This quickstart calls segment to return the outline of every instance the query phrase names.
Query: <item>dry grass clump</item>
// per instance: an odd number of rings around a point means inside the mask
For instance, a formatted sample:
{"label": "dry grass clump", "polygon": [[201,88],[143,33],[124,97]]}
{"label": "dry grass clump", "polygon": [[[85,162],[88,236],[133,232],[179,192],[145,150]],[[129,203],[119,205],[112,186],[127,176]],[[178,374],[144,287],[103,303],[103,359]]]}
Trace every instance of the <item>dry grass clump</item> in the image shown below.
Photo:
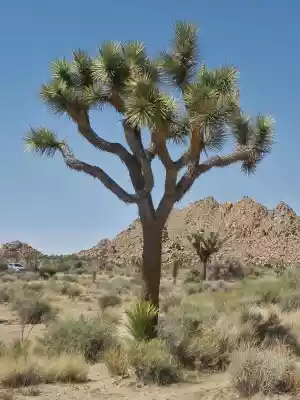
{"label": "dry grass clump", "polygon": [[27,357],[21,357],[17,358],[5,357],[1,359],[0,370],[0,381],[2,386],[6,388],[16,388],[25,387],[42,383],[47,383],[62,382],[66,383],[75,382],[86,382],[88,378],[88,367],[82,356],[61,354],[59,357],[55,358],[41,357],[37,358],[33,356]]}
{"label": "dry grass clump", "polygon": [[14,296],[14,292],[13,288],[11,284],[5,284],[0,286],[0,304],[9,303],[12,301],[13,301]]}
{"label": "dry grass clump", "polygon": [[252,310],[243,310],[241,317],[242,326],[238,336],[238,342],[251,343],[257,345],[261,345],[265,347],[269,347],[279,343],[286,345],[288,348],[292,349],[295,354],[300,355],[300,345],[297,337],[292,330],[292,327],[283,323],[278,314],[274,311],[267,311],[264,313],[260,310],[252,309]]}
{"label": "dry grass clump", "polygon": [[74,319],[60,320],[48,327],[48,328],[44,335],[40,340],[40,342],[44,347],[47,354],[59,354],[63,353],[72,354],[82,354],[87,362],[96,362],[100,360],[105,350],[106,350],[117,343],[117,330],[116,325],[112,323],[112,321],[104,317],[86,318],[82,315],[79,319]]}
{"label": "dry grass clump", "polygon": [[112,294],[104,294],[98,298],[98,303],[101,310],[103,311],[107,308],[110,307],[114,307],[118,306],[122,304],[122,299],[120,296]]}
{"label": "dry grass clump", "polygon": [[120,376],[124,378],[128,376],[129,362],[127,353],[122,345],[115,345],[107,350],[104,354],[103,359],[106,366],[108,370],[111,374],[112,375]]}
{"label": "dry grass clump", "polygon": [[282,311],[285,312],[291,312],[300,309],[300,294],[298,293],[293,293],[286,296],[281,300],[280,305]]}
{"label": "dry grass clump", "polygon": [[181,376],[180,369],[172,355],[168,351],[164,343],[157,339],[153,340],[149,341],[134,342],[129,352],[129,361],[135,372],[137,379],[141,381],[145,384],[149,384],[154,383],[160,385],[166,385],[181,381]]}
{"label": "dry grass clump", "polygon": [[231,337],[223,331],[218,324],[218,315],[211,314],[208,309],[200,305],[184,304],[179,307],[175,307],[165,317],[160,319],[159,326],[159,336],[166,344],[170,352],[174,356],[178,363],[185,367],[206,370],[224,370],[229,361],[229,353],[231,345]]}
{"label": "dry grass clump", "polygon": [[252,396],[258,393],[265,395],[274,394],[295,393],[299,391],[300,387],[300,369],[292,358],[288,355],[274,349],[246,348],[242,348],[233,354],[231,365],[229,371],[232,377],[232,383],[242,396]]}

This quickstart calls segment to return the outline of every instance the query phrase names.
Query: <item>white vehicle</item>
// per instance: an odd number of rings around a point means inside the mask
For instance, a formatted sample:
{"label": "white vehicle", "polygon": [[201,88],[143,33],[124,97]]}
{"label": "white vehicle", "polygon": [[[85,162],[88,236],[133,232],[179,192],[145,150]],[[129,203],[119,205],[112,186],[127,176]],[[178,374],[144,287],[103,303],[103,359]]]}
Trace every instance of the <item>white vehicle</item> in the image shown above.
{"label": "white vehicle", "polygon": [[6,265],[9,270],[12,270],[18,272],[25,271],[26,269],[26,267],[19,263],[10,263]]}

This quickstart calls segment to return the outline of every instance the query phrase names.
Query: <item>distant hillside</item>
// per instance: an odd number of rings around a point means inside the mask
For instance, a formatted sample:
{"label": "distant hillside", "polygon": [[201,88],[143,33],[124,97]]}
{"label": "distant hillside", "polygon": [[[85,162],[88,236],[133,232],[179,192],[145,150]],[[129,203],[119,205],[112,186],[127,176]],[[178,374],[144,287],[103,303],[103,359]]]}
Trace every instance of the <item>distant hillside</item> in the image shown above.
{"label": "distant hillside", "polygon": [[[285,202],[280,202],[275,209],[270,210],[250,198],[245,198],[235,203],[228,202],[220,204],[212,198],[207,198],[192,204],[181,210],[174,210],[169,219],[167,225],[168,236],[163,244],[163,261],[168,262],[175,251],[188,263],[193,264],[197,259],[187,239],[187,234],[201,228],[220,232],[223,237],[231,236],[216,257],[217,260],[236,259],[245,264],[286,263],[300,263],[300,218]],[[141,223],[137,219],[124,231],[118,234],[112,241],[106,240],[89,250],[81,251],[78,255],[93,258],[105,254],[112,261],[120,263],[128,263],[134,257],[140,257],[142,249]],[[175,244],[179,244],[182,250],[174,250]]]}
{"label": "distant hillside", "polygon": [[[250,198],[245,198],[235,203],[228,202],[224,203],[219,203],[211,197],[192,204],[181,210],[173,210],[167,224],[167,234],[163,246],[163,262],[168,263],[175,251],[187,264],[191,265],[197,262],[197,258],[187,239],[187,234],[201,228],[220,232],[221,236],[230,238],[215,258],[218,260],[236,259],[245,264],[261,264],[282,262],[288,264],[300,263],[300,218],[285,202],[280,202],[275,209],[270,210]],[[79,252],[76,256],[91,258],[105,258],[111,262],[119,264],[130,263],[135,259],[141,256],[142,248],[141,224],[136,220],[125,230],[121,232],[112,240],[105,239],[100,241],[95,247]],[[2,246],[2,254],[19,254],[22,258],[28,254],[40,253],[29,245],[16,241]]]}

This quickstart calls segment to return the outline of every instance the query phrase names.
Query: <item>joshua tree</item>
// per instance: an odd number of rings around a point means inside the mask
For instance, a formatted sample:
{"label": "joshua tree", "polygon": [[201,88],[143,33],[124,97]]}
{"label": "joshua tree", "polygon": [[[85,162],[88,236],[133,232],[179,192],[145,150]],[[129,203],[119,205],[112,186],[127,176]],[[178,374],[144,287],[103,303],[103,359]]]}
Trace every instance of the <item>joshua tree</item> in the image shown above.
{"label": "joshua tree", "polygon": [[[175,27],[174,37],[169,50],[154,60],[147,55],[144,44],[140,42],[106,42],[99,48],[99,52],[94,59],[82,50],[74,51],[72,60],[61,59],[53,61],[51,66],[52,76],[50,81],[42,86],[40,93],[45,103],[51,107],[55,114],[68,116],[82,136],[99,151],[109,153],[117,157],[127,169],[133,188],[131,193],[125,190],[100,167],[86,163],[75,156],[66,141],[60,138],[52,131],[43,127],[31,128],[25,138],[28,148],[42,155],[51,156],[59,152],[68,168],[83,172],[98,180],[123,202],[137,205],[143,234],[142,277],[144,284],[144,298],[158,308],[161,270],[161,259],[162,233],[167,219],[175,204],[181,200],[199,177],[213,169],[241,163],[243,171],[254,172],[256,166],[271,149],[273,123],[271,118],[259,116],[251,120],[240,110],[236,68],[229,66],[210,69],[204,64],[200,65],[198,56],[197,29],[194,25],[179,21]],[[91,110],[105,110],[108,105],[118,112],[127,146],[113,141],[114,132],[109,133],[110,141],[100,136],[92,125],[90,117]],[[152,192],[155,182],[151,164],[154,158],[159,159],[165,170],[164,192],[156,208],[153,203]],[[231,153],[225,155],[219,153],[230,133],[236,143]],[[173,158],[170,151],[172,144],[184,144],[182,155],[177,159]],[[151,138],[148,146],[145,142],[145,132]]]}
{"label": "joshua tree", "polygon": [[208,232],[206,233],[202,230],[197,233],[194,233],[188,236],[188,238],[192,244],[196,251],[203,265],[203,280],[207,280],[207,262],[211,259],[212,255],[218,252],[222,246],[223,242],[220,238],[218,234],[213,232]]}

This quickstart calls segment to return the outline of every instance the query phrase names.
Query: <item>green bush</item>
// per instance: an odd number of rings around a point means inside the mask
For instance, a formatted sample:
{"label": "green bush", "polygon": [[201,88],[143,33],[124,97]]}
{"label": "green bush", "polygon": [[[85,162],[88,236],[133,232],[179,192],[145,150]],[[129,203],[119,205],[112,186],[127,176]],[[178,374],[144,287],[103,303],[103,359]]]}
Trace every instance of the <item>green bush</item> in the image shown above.
{"label": "green bush", "polygon": [[53,308],[51,304],[46,300],[37,296],[33,296],[29,294],[25,294],[16,299],[13,304],[13,309],[17,312],[20,319],[21,323],[25,325],[28,324],[34,325],[47,322],[55,318],[57,314],[57,310]]}
{"label": "green bush", "polygon": [[197,269],[193,269],[189,271],[188,271],[185,277],[184,282],[185,283],[198,283],[202,282],[202,276],[201,272]]}
{"label": "green bush", "polygon": [[133,307],[125,312],[128,320],[126,327],[127,327],[128,331],[133,337],[135,339],[139,341],[151,339],[155,334],[153,331],[153,320],[158,318],[158,310],[151,303],[144,301],[138,301]]}
{"label": "green bush", "polygon": [[105,294],[105,295],[100,296],[98,299],[98,303],[101,310],[103,311],[107,308],[110,307],[114,307],[118,306],[122,304],[122,300],[120,296],[116,295]]}
{"label": "green bush", "polygon": [[106,320],[104,317],[88,318],[82,316],[78,319],[73,319],[61,320],[48,327],[41,341],[47,352],[51,354],[60,354],[64,352],[70,354],[78,353],[83,355],[88,362],[96,362],[100,360],[105,350],[106,350],[117,343],[117,331],[116,326],[110,320]]}
{"label": "green bush", "polygon": [[70,297],[71,298],[79,297],[81,295],[82,291],[80,287],[75,283],[64,282],[61,291],[61,293]]}
{"label": "green bush", "polygon": [[134,343],[129,353],[129,359],[137,377],[140,380],[145,384],[149,384],[154,383],[160,385],[166,385],[181,381],[181,376],[179,368],[175,360],[168,351],[164,343],[159,340],[155,339],[147,342],[143,341]]}

